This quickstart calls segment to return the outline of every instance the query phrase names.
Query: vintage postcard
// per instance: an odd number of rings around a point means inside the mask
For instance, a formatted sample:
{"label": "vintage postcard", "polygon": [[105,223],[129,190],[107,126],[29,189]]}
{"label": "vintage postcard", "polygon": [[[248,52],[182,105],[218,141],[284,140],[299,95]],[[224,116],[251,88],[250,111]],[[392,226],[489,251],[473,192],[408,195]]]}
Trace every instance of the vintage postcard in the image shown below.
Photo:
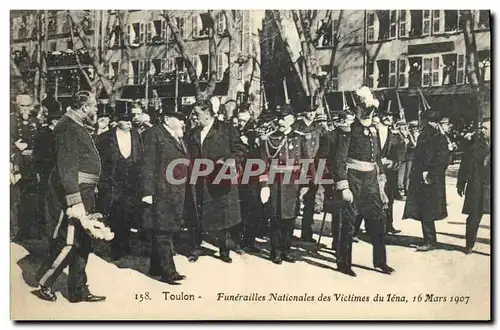
{"label": "vintage postcard", "polygon": [[302,10],[10,10],[10,187],[11,319],[19,320],[491,320],[491,74],[491,14],[489,10]]}

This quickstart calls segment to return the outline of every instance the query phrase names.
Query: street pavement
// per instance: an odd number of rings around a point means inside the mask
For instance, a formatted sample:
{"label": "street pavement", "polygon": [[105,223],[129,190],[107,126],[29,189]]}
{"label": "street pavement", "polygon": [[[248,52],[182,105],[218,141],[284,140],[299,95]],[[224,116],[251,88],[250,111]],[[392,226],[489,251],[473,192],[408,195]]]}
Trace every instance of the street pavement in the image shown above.
{"label": "street pavement", "polygon": [[[405,202],[397,201],[395,205],[395,226],[403,232],[387,239],[388,264],[397,270],[393,275],[386,275],[373,270],[371,245],[363,240],[353,246],[354,271],[358,274],[356,279],[336,272],[335,258],[330,248],[332,242],[328,220],[321,240],[322,248],[318,253],[313,245],[296,244],[295,252],[301,259],[295,264],[274,265],[265,256],[232,254],[233,264],[226,264],[219,260],[214,246],[204,243],[208,253],[195,263],[189,263],[186,257],[181,254],[174,256],[178,271],[188,277],[180,286],[171,286],[148,276],[148,256],[144,248],[134,248],[131,256],[112,262],[95,254],[90,255],[87,268],[88,280],[91,292],[108,297],[104,303],[70,303],[66,298],[67,268],[55,284],[58,300],[52,303],[41,300],[36,295],[37,288],[33,276],[47,245],[39,241],[28,241],[22,245],[11,242],[11,318],[16,319],[54,319],[173,320],[250,319],[257,320],[280,319],[300,320],[315,319],[325,320],[410,319],[477,319],[490,320],[490,260],[490,216],[484,216],[479,230],[477,243],[472,255],[463,254],[466,216],[461,214],[463,200],[455,191],[456,179],[447,177],[448,218],[436,223],[439,245],[437,251],[417,252],[409,245],[422,243],[420,222],[401,219]],[[265,296],[265,301],[230,301],[218,300],[219,296],[238,295]],[[298,295],[315,301],[286,301],[271,298],[271,293],[275,296]],[[314,228],[317,240],[322,213],[315,216]],[[400,302],[387,302],[388,295],[400,297]],[[364,302],[354,301],[354,296],[367,296]],[[372,301],[377,294],[385,298],[383,302]],[[294,234],[301,237],[298,228]],[[268,245],[262,242],[264,249]]]}

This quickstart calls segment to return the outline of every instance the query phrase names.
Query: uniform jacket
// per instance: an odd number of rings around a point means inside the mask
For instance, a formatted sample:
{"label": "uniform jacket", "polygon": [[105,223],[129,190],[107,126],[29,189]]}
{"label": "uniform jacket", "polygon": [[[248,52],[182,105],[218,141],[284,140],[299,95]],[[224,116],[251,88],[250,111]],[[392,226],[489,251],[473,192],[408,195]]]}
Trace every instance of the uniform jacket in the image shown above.
{"label": "uniform jacket", "polygon": [[[223,180],[217,184],[212,183],[222,166],[216,164],[212,173],[198,181],[196,185],[196,191],[197,203],[200,208],[200,213],[202,226],[205,231],[216,231],[229,228],[241,222],[238,185],[232,183],[228,180]],[[238,168],[242,165],[247,149],[240,138],[239,132],[231,125],[215,119],[213,124],[206,136],[202,146],[201,141],[201,127],[197,127],[191,132],[188,142],[188,148],[193,159],[206,159],[211,160],[215,165],[218,160],[234,159]]]}
{"label": "uniform jacket", "polygon": [[[124,184],[119,181],[124,179],[115,176],[121,156],[116,134],[118,128],[116,127],[103,133],[97,137],[97,146],[100,153],[102,168],[99,184],[99,193],[100,207],[103,211],[113,203],[122,197],[123,192],[116,188]],[[128,178],[127,186],[136,188],[139,184],[139,163],[142,159],[143,148],[141,138],[137,130],[133,128],[130,132],[131,136],[131,154],[133,165],[131,169],[131,177]],[[135,203],[139,202],[137,194],[131,194],[128,197]],[[137,193],[137,189],[131,188],[131,193]]]}
{"label": "uniform jacket", "polygon": [[337,154],[335,158],[333,173],[333,178],[335,182],[335,188],[338,190],[348,189],[349,185],[347,178],[347,162],[349,158],[370,163],[375,163],[377,168],[378,173],[381,177],[384,173],[384,169],[381,160],[381,149],[379,145],[379,137],[378,132],[374,125],[368,127],[364,127],[357,118],[351,125],[351,132],[339,131]]}
{"label": "uniform jacket", "polygon": [[[24,187],[36,185],[36,173],[35,168],[33,165],[33,152],[35,137],[37,135],[38,125],[36,119],[31,115],[28,120],[24,120],[18,113],[12,113],[10,116],[11,152],[11,157],[15,164],[19,169],[22,176],[21,182]],[[18,141],[27,144],[27,148],[22,151],[14,144]]]}
{"label": "uniform jacket", "polygon": [[309,125],[307,125],[304,118],[299,118],[294,124],[293,128],[300,132],[305,133],[305,146],[308,150],[307,152],[314,157],[319,147],[321,138],[325,132],[323,127],[320,122],[314,121]]}
{"label": "uniform jacket", "polygon": [[311,158],[305,143],[305,134],[301,132],[292,130],[289,134],[274,133],[268,136],[261,138],[261,157],[270,167],[273,160],[277,160],[278,166],[287,168],[286,172],[292,172],[291,179],[292,183],[288,182],[284,182],[284,176],[281,174],[276,175],[272,184],[268,184],[269,176],[269,168],[259,179],[263,186],[270,186],[270,197],[267,206],[267,215],[271,217],[278,216],[284,219],[296,218],[296,204],[300,186],[294,183],[300,176],[302,170],[306,170],[300,168],[300,159],[306,159]]}
{"label": "uniform jacket", "polygon": [[51,182],[64,200],[65,204],[69,206],[82,202],[82,197],[80,193],[80,185],[89,183],[97,185],[101,170],[101,163],[99,153],[90,134],[85,127],[82,120],[74,110],[69,110],[58,122],[54,130],[55,146],[55,165],[51,175]]}
{"label": "uniform jacket", "polygon": [[153,196],[153,204],[151,207],[144,205],[151,214],[151,217],[144,217],[143,227],[147,229],[152,229],[157,231],[174,232],[179,231],[184,220],[189,211],[193,211],[195,207],[193,189],[192,185],[189,185],[189,164],[180,164],[176,165],[172,172],[175,179],[179,179],[186,178],[186,182],[179,185],[167,180],[166,173],[169,164],[178,159],[183,159],[190,160],[190,155],[184,143],[179,143],[166,129],[163,125],[157,125],[143,132],[144,151],[140,167],[140,192],[141,198],[147,196]]}
{"label": "uniform jacket", "polygon": [[[410,177],[408,193],[403,216],[403,219],[409,218],[422,221],[428,221],[441,220],[447,218],[445,178],[445,173],[448,163],[450,154],[446,137],[437,130],[427,125],[422,131],[418,139]],[[423,172],[428,172],[428,179],[431,184],[425,184],[423,178]]]}
{"label": "uniform jacket", "polygon": [[484,214],[490,214],[490,206],[491,198],[490,194],[491,186],[491,147],[484,137],[478,137],[463,155],[460,165],[458,176],[457,186],[466,185],[466,190],[465,199],[462,212],[465,214],[473,214],[477,215]]}

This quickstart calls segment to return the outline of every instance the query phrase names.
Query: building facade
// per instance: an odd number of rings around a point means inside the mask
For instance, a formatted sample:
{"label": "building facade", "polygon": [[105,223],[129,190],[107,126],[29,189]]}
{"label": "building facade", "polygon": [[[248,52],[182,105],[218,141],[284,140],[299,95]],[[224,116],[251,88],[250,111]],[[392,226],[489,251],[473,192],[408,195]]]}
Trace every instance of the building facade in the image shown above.
{"label": "building facade", "polygon": [[[332,107],[340,107],[341,91],[354,91],[362,85],[370,86],[382,100],[393,100],[392,105],[397,107],[395,95],[398,91],[408,117],[413,120],[417,116],[419,104],[419,88],[432,106],[438,107],[451,116],[467,116],[473,112],[463,108],[471,105],[471,90],[467,83],[465,68],[466,54],[464,35],[460,28],[460,10],[318,10],[310,13],[313,18],[311,29],[314,49],[313,60],[317,62],[320,69],[319,76],[332,69],[329,99]],[[489,11],[473,11],[473,24],[480,74],[488,89],[491,72],[491,46],[490,15]],[[284,31],[295,59],[300,57],[300,43],[291,15],[282,15],[282,20],[287,21],[288,26]],[[267,36],[277,35],[271,26],[264,30]],[[333,67],[329,66],[333,49],[336,49]],[[335,35],[338,45],[334,47]],[[291,89],[300,89],[299,85]],[[281,48],[280,53],[287,53]]]}
{"label": "building facade", "polygon": [[[208,85],[211,58],[216,60],[216,85],[214,93],[229,110],[244,101],[252,103],[256,113],[260,105],[260,58],[259,35],[262,11],[214,11],[211,16],[205,11],[130,10],[124,15],[115,10],[74,11],[92,48],[98,52],[98,62],[103,72],[113,82],[125,65],[128,76],[118,98],[147,99],[157,97],[168,104],[178,108],[187,103],[193,102],[195,95],[194,87],[188,74],[186,57],[191,62],[202,91]],[[70,28],[71,24],[67,11],[11,11],[11,45],[13,56],[21,67],[22,58],[28,57],[31,63],[35,63],[39,46],[47,55],[47,90],[64,99],[77,89],[87,89],[94,78],[96,67],[76,34],[71,38]],[[217,51],[210,56],[209,45],[209,33],[212,22]],[[176,41],[167,22],[167,17],[173,22],[183,39],[182,44]],[[229,26],[225,15],[231,15]],[[38,33],[36,28],[46,32],[47,38],[43,33]],[[101,99],[110,98],[102,92]],[[46,15],[48,25],[44,30]]]}

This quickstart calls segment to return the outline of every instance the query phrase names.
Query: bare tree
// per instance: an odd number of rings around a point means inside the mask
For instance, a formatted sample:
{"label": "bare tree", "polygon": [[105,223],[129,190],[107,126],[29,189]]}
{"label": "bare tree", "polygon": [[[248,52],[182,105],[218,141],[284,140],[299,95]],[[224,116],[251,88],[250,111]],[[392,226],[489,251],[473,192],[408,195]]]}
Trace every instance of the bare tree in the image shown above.
{"label": "bare tree", "polygon": [[490,116],[490,106],[487,101],[489,98],[489,92],[484,85],[484,77],[481,76],[479,68],[476,41],[474,30],[474,24],[473,15],[471,10],[461,10],[461,16],[462,30],[464,35],[464,39],[466,51],[466,73],[473,92],[475,95],[477,109],[476,110],[476,121],[479,122],[482,117]]}

